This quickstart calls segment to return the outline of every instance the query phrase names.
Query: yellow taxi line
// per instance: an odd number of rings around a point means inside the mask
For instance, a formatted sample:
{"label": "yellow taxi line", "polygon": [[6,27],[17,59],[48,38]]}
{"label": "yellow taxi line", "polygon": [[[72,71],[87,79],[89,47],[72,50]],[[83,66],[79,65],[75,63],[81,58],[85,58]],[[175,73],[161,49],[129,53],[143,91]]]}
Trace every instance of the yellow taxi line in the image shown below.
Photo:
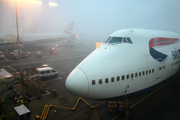
{"label": "yellow taxi line", "polygon": [[[148,95],[134,104],[131,106],[130,107],[131,109],[137,105],[141,102],[143,101],[156,92],[164,86],[166,85],[164,84],[158,88]],[[114,120],[118,118],[120,116],[118,115],[114,117],[110,120]]]}

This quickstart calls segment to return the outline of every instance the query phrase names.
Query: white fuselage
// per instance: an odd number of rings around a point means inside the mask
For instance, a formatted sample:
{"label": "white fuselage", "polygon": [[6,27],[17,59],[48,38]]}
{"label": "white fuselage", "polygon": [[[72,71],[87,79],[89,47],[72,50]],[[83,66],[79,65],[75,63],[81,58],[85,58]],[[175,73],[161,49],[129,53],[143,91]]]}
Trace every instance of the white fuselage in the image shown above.
{"label": "white fuselage", "polygon": [[[179,54],[180,45],[179,38],[180,40],[180,35],[176,33],[153,30],[139,29],[125,29],[114,32],[111,36],[108,42],[108,40],[95,50],[88,56],[71,72],[66,81],[66,88],[72,93],[86,98],[93,99],[107,99],[120,98],[126,95],[132,95],[141,91],[149,89],[173,75],[178,72],[180,65],[180,52]],[[120,41],[116,41],[115,39],[113,43],[113,39],[117,37]],[[130,41],[127,40],[130,39]]]}
{"label": "white fuselage", "polygon": [[20,41],[24,42],[29,41],[42,41],[48,39],[53,39],[64,38],[69,37],[71,36],[64,33],[21,33],[20,36]]}

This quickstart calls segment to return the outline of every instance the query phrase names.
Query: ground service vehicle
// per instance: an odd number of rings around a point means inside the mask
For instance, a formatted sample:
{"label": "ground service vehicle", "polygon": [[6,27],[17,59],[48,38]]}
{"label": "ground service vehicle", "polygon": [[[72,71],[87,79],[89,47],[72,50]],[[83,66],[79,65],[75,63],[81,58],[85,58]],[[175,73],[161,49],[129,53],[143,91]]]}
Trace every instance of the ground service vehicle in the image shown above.
{"label": "ground service vehicle", "polygon": [[54,55],[59,53],[57,51],[54,47],[52,48],[50,48],[49,51],[50,54],[54,54]]}
{"label": "ground service vehicle", "polygon": [[42,57],[41,52],[42,51],[36,51],[36,56],[37,58],[41,58]]}
{"label": "ground service vehicle", "polygon": [[40,80],[45,80],[53,78],[56,78],[58,76],[58,72],[51,67],[43,67],[39,68],[36,68],[36,73],[38,74],[28,77],[31,78],[35,77],[39,77],[42,79]]}
{"label": "ground service vehicle", "polygon": [[4,58],[4,55],[2,51],[0,51],[0,58]]}
{"label": "ground service vehicle", "polygon": [[[31,56],[31,52],[24,52],[20,50],[21,58],[26,58]],[[18,50],[14,50],[14,51],[10,53],[12,58],[19,58],[19,51]]]}

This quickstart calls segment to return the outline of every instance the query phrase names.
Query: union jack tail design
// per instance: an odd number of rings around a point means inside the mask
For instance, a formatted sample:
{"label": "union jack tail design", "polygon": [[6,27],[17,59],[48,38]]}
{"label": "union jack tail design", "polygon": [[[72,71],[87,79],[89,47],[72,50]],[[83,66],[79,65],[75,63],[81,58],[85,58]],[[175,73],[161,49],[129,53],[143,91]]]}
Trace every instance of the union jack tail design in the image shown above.
{"label": "union jack tail design", "polygon": [[73,20],[73,22],[69,24],[66,30],[63,31],[67,34],[73,35],[72,32],[75,22]]}

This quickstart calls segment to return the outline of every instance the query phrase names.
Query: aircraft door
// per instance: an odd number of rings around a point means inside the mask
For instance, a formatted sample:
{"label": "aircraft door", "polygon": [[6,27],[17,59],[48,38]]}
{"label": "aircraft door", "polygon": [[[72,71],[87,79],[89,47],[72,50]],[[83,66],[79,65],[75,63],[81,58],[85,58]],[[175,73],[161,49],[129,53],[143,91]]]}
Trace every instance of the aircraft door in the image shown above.
{"label": "aircraft door", "polygon": [[162,61],[161,63],[162,59],[160,58],[158,58],[156,62],[156,79],[160,78],[162,73]]}

